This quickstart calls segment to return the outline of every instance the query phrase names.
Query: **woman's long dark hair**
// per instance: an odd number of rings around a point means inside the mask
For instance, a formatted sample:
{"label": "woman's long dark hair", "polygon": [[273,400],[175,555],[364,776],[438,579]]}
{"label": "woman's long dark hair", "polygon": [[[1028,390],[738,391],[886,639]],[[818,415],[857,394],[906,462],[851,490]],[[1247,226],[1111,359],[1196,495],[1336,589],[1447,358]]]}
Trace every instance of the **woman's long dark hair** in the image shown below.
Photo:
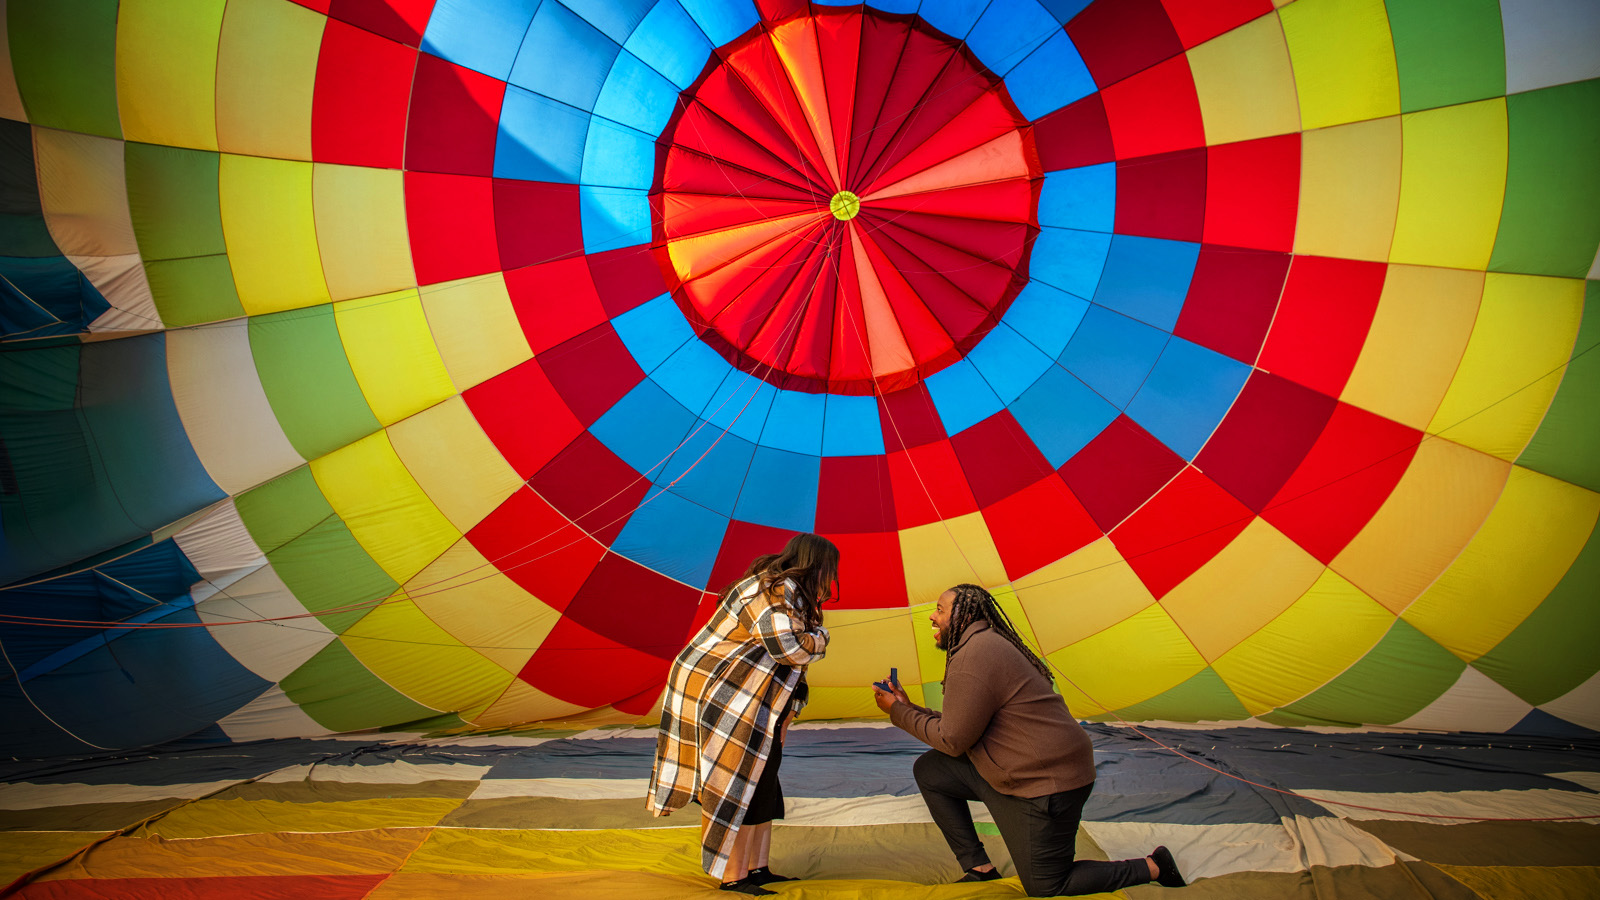
{"label": "woman's long dark hair", "polygon": [[839,550],[831,541],[816,534],[803,533],[792,537],[780,552],[758,556],[738,581],[724,589],[721,596],[724,600],[749,578],[756,577],[763,592],[781,591],[784,579],[792,579],[798,587],[796,595],[785,599],[809,629],[821,626],[823,619],[821,604],[833,596],[838,576]]}
{"label": "woman's long dark hair", "polygon": [[1035,668],[1053,682],[1053,676],[1047,664],[1027,646],[993,596],[982,587],[971,584],[960,584],[948,589],[955,594],[945,635],[947,656],[953,656],[956,652],[962,635],[968,626],[977,621],[985,621],[995,631],[1020,650]]}

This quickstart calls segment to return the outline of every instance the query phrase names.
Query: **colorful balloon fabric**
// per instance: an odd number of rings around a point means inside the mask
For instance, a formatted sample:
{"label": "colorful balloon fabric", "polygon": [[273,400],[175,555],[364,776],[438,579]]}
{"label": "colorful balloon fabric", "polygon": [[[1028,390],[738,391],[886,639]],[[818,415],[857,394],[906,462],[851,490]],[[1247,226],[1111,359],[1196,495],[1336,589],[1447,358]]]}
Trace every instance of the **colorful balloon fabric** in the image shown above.
{"label": "colorful balloon fabric", "polygon": [[830,656],[812,670],[813,718],[877,715],[866,686],[894,665],[915,699],[937,704],[942,667],[924,613],[941,590],[960,581],[985,584],[1059,671],[1062,692],[1080,717],[1477,730],[1600,728],[1600,543],[1600,302],[1600,12],[1583,2],[1404,0],[894,0],[842,7],[764,0],[64,0],[5,5],[0,124],[4,202],[0,318],[0,696],[7,756],[143,746],[201,732],[238,740],[386,728],[425,732],[650,719],[671,660],[750,559],[804,530],[828,535],[844,557]]}

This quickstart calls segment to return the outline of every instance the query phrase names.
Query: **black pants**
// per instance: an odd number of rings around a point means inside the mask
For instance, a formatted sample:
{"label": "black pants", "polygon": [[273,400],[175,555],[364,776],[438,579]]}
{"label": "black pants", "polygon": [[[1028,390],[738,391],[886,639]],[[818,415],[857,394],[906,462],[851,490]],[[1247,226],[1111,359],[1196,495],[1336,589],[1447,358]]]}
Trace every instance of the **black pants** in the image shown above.
{"label": "black pants", "polygon": [[918,758],[914,766],[914,777],[931,814],[963,869],[970,869],[990,862],[977,834],[967,801],[983,801],[990,811],[1013,860],[1023,887],[1029,896],[1079,895],[1107,892],[1151,881],[1145,859],[1115,861],[1075,860],[1075,841],[1083,808],[1094,785],[1032,799],[1001,794],[985,781],[966,757],[953,757],[932,749]]}

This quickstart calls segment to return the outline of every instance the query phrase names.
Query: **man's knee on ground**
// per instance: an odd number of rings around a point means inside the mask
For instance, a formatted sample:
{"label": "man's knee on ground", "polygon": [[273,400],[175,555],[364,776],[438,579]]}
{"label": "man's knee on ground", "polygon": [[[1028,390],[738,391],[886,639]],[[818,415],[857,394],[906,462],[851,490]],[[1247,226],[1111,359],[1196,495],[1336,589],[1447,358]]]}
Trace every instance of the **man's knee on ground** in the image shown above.
{"label": "man's knee on ground", "polygon": [[928,750],[915,760],[913,766],[913,774],[915,782],[921,787],[927,784],[936,777],[938,764],[936,757],[944,755],[936,750]]}

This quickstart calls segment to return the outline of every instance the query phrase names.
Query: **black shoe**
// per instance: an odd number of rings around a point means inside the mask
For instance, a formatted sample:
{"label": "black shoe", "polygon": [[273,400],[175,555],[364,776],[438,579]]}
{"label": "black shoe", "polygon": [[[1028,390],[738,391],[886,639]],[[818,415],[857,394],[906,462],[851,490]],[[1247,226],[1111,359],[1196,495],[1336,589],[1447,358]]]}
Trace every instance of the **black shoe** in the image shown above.
{"label": "black shoe", "polygon": [[970,882],[985,882],[999,879],[1001,876],[997,869],[992,869],[988,871],[980,871],[975,868],[966,870],[965,874],[959,879],[957,879],[957,883]]}
{"label": "black shoe", "polygon": [[779,875],[771,872],[767,866],[762,866],[749,871],[745,879],[759,886],[770,884],[800,880],[794,877]]}
{"label": "black shoe", "polygon": [[1158,846],[1150,855],[1150,859],[1156,863],[1158,874],[1154,881],[1164,887],[1185,887],[1187,883],[1179,871],[1174,858],[1168,849],[1164,846]]}
{"label": "black shoe", "polygon": [[775,896],[776,892],[768,890],[755,881],[747,874],[744,878],[731,882],[722,882],[719,890],[758,896]]}

